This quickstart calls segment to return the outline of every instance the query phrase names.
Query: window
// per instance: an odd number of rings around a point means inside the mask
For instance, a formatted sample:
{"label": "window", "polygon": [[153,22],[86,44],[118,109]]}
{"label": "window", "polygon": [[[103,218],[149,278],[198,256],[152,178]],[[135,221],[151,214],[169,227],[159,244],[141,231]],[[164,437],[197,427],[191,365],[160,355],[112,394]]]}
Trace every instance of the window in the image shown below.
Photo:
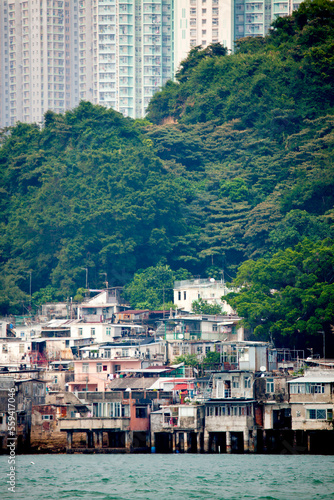
{"label": "window", "polygon": [[184,291],[184,300],[186,300],[186,291]]}
{"label": "window", "polygon": [[293,384],[290,384],[290,394],[305,394],[305,384],[303,383],[297,383]]}
{"label": "window", "polygon": [[111,334],[111,327],[107,327],[106,330],[106,335],[110,336]]}
{"label": "window", "polygon": [[78,328],[78,335],[81,336],[82,336],[83,333],[83,329],[82,328]]}
{"label": "window", "polygon": [[42,420],[53,420],[53,415],[42,415]]}
{"label": "window", "polygon": [[269,393],[274,393],[274,380],[272,379],[267,379],[266,382],[266,392]]}
{"label": "window", "polygon": [[96,366],[96,370],[98,373],[102,372],[102,363],[97,363]]}
{"label": "window", "polygon": [[217,324],[213,324],[212,326],[212,330],[213,332],[217,332],[218,330],[218,325]]}
{"label": "window", "polygon": [[95,328],[92,327],[91,330],[91,336],[95,336]]}
{"label": "window", "polygon": [[306,383],[305,386],[306,390],[306,394],[324,394],[324,388],[325,384],[321,383]]}
{"label": "window", "polygon": [[247,388],[251,388],[251,378],[249,377],[245,377],[244,380],[244,386],[245,390]]}
{"label": "window", "polygon": [[232,387],[235,388],[239,388],[239,378],[234,376],[232,376]]}
{"label": "window", "polygon": [[178,294],[178,300],[181,300],[181,291],[179,291]]}
{"label": "window", "polygon": [[146,418],[147,416],[147,407],[136,407],[136,418]]}
{"label": "window", "polygon": [[308,409],[307,412],[307,418],[310,419],[322,420],[326,420],[326,418],[331,419],[327,417],[329,412],[329,417],[332,417],[332,409],[327,410],[325,409]]}
{"label": "window", "polygon": [[83,363],[82,366],[82,372],[84,373],[88,373],[89,369],[89,364],[87,363]]}

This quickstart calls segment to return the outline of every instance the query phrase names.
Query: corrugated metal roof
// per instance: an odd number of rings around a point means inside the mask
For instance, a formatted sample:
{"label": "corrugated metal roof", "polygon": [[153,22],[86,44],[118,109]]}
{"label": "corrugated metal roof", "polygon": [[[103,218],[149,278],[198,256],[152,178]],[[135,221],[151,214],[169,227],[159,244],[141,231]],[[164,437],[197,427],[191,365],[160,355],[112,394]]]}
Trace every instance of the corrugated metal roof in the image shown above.
{"label": "corrugated metal roof", "polygon": [[305,376],[296,378],[289,381],[287,382],[290,383],[329,383],[334,382],[334,373],[332,374],[327,374],[315,376]]}

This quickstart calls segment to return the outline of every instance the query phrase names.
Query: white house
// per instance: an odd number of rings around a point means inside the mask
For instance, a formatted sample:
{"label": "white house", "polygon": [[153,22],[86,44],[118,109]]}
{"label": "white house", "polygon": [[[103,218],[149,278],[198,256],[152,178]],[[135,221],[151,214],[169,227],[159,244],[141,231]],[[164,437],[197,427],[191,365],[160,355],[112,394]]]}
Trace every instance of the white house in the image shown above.
{"label": "white house", "polygon": [[175,281],[174,286],[174,304],[180,309],[186,312],[192,312],[192,303],[196,300],[201,299],[209,304],[217,304],[222,306],[223,310],[228,314],[236,314],[222,297],[235,290],[228,289],[224,281],[216,281],[212,278],[210,279],[197,279],[191,280]]}

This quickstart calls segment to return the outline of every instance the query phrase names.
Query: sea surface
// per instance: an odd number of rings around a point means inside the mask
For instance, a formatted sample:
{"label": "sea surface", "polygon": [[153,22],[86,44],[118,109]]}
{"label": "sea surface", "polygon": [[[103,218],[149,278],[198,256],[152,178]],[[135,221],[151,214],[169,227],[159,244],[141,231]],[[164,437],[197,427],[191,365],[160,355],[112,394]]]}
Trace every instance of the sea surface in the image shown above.
{"label": "sea surface", "polygon": [[334,499],[334,456],[276,455],[186,455],[182,454],[166,455],[159,454],[143,455],[25,455],[16,457],[16,486],[15,493],[8,491],[7,474],[9,470],[8,456],[0,456],[0,499],[46,500],[50,499],[145,500],[227,499],[231,500],[250,499],[265,500],[321,500]]}

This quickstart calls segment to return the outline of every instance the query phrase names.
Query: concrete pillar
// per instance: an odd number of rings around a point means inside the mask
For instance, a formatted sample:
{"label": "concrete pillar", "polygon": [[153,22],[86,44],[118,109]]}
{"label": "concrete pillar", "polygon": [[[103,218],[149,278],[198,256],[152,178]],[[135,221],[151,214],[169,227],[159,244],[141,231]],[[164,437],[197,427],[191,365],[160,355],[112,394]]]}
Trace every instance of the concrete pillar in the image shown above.
{"label": "concrete pillar", "polygon": [[252,437],[250,438],[249,447],[249,452],[254,453],[258,452],[257,451],[257,430],[253,429],[252,432]]}
{"label": "concrete pillar", "polygon": [[156,449],[155,434],[154,432],[151,432],[151,450],[155,452]]}
{"label": "concrete pillar", "polygon": [[204,451],[205,453],[209,453],[210,452],[209,447],[209,433],[205,428],[204,430]]}
{"label": "concrete pillar", "polygon": [[201,433],[199,432],[197,432],[197,453],[200,453],[201,451]]}
{"label": "concrete pillar", "polygon": [[191,447],[191,437],[190,433],[186,432],[184,434],[184,453],[189,453],[189,451]]}
{"label": "concrete pillar", "polygon": [[231,453],[231,432],[227,431],[226,434],[226,453]]}
{"label": "concrete pillar", "polygon": [[103,444],[103,431],[97,430],[99,431],[95,431],[95,446],[98,448],[102,448]]}
{"label": "concrete pillar", "polygon": [[297,446],[297,431],[293,431],[293,449],[296,450]]}
{"label": "concrete pillar", "polygon": [[263,453],[266,453],[267,451],[267,437],[266,432],[267,431],[263,430]]}
{"label": "concrete pillar", "polygon": [[249,431],[248,429],[244,429],[243,433],[244,449],[244,453],[248,453],[249,451]]}
{"label": "concrete pillar", "polygon": [[176,451],[176,432],[172,432],[172,452],[175,453]]}
{"label": "concrete pillar", "polygon": [[128,452],[132,452],[133,444],[133,432],[131,431],[126,431],[125,434],[125,447]]}
{"label": "concrete pillar", "polygon": [[146,433],[146,447],[149,449],[151,446],[151,438],[150,433],[148,430]]}
{"label": "concrete pillar", "polygon": [[73,438],[73,431],[67,431],[67,445],[68,449],[71,449],[72,448]]}
{"label": "concrete pillar", "polygon": [[307,449],[308,453],[311,453],[311,436],[308,432],[307,437]]}
{"label": "concrete pillar", "polygon": [[87,447],[89,448],[93,448],[94,446],[93,437],[93,433],[91,430],[86,432],[86,439]]}

